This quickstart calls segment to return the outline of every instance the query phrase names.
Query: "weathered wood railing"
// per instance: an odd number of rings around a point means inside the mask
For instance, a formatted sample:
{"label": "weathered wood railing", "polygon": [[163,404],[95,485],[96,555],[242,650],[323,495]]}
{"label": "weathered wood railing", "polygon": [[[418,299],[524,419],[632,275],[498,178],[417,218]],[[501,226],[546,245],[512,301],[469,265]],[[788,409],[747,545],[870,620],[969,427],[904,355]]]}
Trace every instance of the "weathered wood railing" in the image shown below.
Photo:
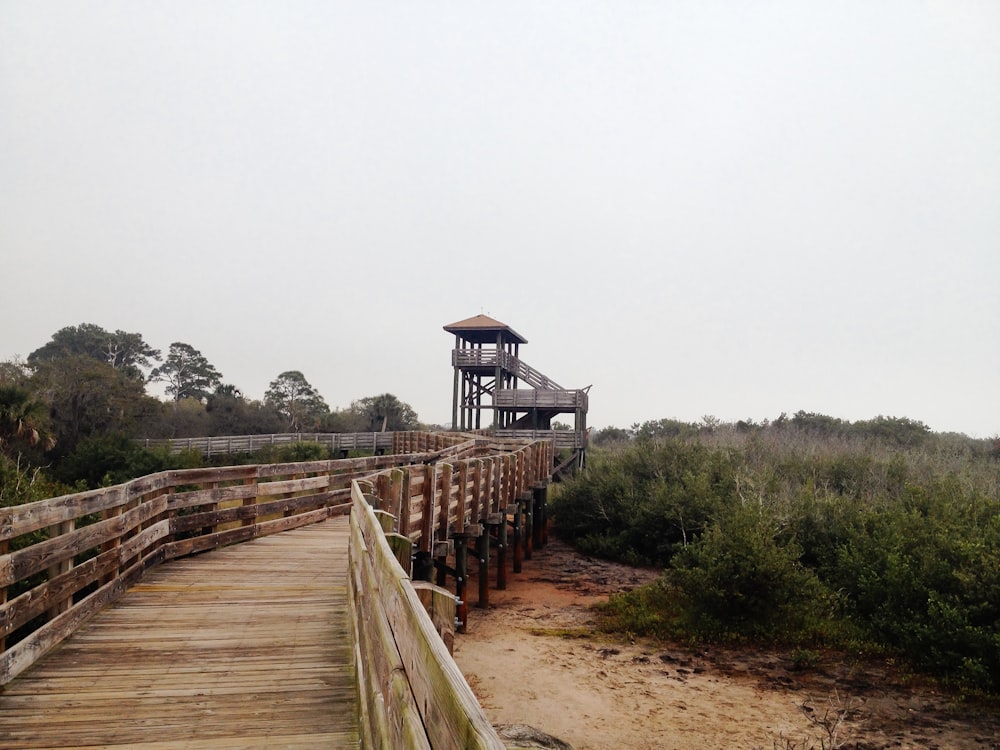
{"label": "weathered wood railing", "polygon": [[349,587],[350,616],[357,666],[361,737],[363,748],[405,748],[413,750],[436,748],[503,750],[504,744],[497,736],[425,610],[409,578],[390,547],[374,511],[355,482],[351,526]]}
{"label": "weathered wood railing", "polygon": [[514,373],[534,388],[542,390],[565,390],[563,387],[509,352],[492,348],[485,349],[453,349],[452,354],[452,365],[465,368],[487,368],[500,367]]}
{"label": "weathered wood railing", "polygon": [[282,531],[350,511],[350,481],[384,468],[434,459],[434,454],[409,454],[341,460],[161,472],[111,487],[0,509],[0,646],[0,684],[6,683],[75,629],[88,616],[118,597],[150,567],[166,560]]}
{"label": "weathered wood railing", "polygon": [[292,433],[156,439],[144,439],[140,441],[145,448],[167,447],[173,453],[189,450],[197,451],[208,456],[251,452],[274,446],[285,446],[301,442],[313,442],[327,447],[333,451],[356,451],[378,452],[398,454],[437,450],[462,439],[453,435],[420,431],[398,432],[322,433]]}
{"label": "weathered wood railing", "polygon": [[[497,586],[505,587],[507,544],[513,543],[515,572],[520,571],[522,559],[544,535],[544,493],[555,453],[551,441],[535,441],[504,453],[501,445],[478,440],[489,453],[463,457],[462,450],[434,466],[397,468],[380,471],[366,481],[354,482],[351,553],[352,621],[355,627],[363,742],[366,747],[449,748],[504,748],[449,654],[447,634],[427,615],[413,587],[434,576],[438,584],[430,594],[441,593],[450,576],[455,580],[458,628],[464,627],[466,613],[465,586],[468,579],[467,562],[470,542],[479,561],[479,604],[487,604],[491,547],[497,549]],[[428,564],[408,566],[413,557]]]}
{"label": "weathered wood railing", "polygon": [[581,409],[585,412],[589,406],[589,398],[587,392],[583,390],[547,390],[525,389],[497,389],[494,395],[494,406],[501,408],[516,408],[524,410],[534,408],[565,409]]}
{"label": "weathered wood railing", "polygon": [[[413,587],[428,588],[420,581],[455,582],[460,625],[464,623],[469,544],[480,561],[479,604],[487,604],[491,549],[497,552],[496,583],[505,586],[507,547],[513,529],[514,571],[544,537],[544,494],[555,456],[552,441],[498,441],[482,436],[403,433],[394,445],[405,449],[423,445],[424,451],[364,458],[162,472],[112,487],[0,509],[0,686],[10,681],[102,607],[116,599],[148,569],[164,561],[316,522],[351,510],[363,486],[387,533],[378,544],[361,532],[367,551],[394,542],[401,575],[413,577]],[[442,649],[434,648],[406,658],[407,679],[434,683],[430,692],[415,689],[414,700],[431,747],[495,747],[488,732],[481,744],[470,743],[469,708],[463,680],[429,703],[444,679],[450,685],[458,671],[450,662],[442,665]],[[392,727],[401,727],[397,691],[380,680],[363,684],[365,706],[385,706]],[[414,596],[397,594],[383,604],[395,640],[412,636],[397,605],[404,601],[412,611]],[[436,739],[439,726],[458,734],[448,741]],[[395,571],[384,582],[386,592],[398,577]],[[380,646],[359,636],[367,648]],[[376,569],[387,575],[383,562]]]}

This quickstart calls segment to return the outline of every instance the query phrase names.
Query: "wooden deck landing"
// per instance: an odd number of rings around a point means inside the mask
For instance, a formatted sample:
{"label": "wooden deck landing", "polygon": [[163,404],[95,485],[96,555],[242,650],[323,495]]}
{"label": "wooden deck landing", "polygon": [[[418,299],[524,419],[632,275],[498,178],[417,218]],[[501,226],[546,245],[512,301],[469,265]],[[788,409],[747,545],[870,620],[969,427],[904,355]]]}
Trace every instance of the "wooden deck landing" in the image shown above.
{"label": "wooden deck landing", "polygon": [[344,517],[156,567],[128,593],[0,692],[0,748],[48,748],[165,750],[169,748],[358,748],[358,726],[353,649],[349,636],[347,608],[347,570],[348,520]]}

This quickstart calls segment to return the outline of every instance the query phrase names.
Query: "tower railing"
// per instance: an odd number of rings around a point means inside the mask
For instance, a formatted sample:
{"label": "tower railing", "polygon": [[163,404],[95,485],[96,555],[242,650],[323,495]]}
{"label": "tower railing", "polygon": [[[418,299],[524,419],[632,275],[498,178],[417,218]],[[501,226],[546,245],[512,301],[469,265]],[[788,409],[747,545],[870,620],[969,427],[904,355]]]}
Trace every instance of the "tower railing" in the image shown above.
{"label": "tower railing", "polygon": [[543,390],[567,390],[560,385],[520,359],[506,351],[494,349],[454,349],[452,355],[452,364],[457,367],[464,368],[494,368],[499,367],[513,374],[536,389]]}

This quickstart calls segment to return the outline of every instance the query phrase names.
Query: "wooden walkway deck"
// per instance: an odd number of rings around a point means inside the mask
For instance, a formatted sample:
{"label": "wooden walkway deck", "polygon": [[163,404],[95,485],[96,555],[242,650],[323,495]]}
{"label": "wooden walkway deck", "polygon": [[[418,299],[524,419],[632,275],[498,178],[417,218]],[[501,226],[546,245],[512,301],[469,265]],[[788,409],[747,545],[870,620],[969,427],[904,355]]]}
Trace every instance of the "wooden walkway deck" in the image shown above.
{"label": "wooden walkway deck", "polygon": [[48,748],[164,750],[182,748],[358,748],[358,727],[353,650],[348,628],[347,599],[348,520],[344,517],[166,564],[152,570],[118,602],[96,616],[69,639],[0,692],[0,749]]}

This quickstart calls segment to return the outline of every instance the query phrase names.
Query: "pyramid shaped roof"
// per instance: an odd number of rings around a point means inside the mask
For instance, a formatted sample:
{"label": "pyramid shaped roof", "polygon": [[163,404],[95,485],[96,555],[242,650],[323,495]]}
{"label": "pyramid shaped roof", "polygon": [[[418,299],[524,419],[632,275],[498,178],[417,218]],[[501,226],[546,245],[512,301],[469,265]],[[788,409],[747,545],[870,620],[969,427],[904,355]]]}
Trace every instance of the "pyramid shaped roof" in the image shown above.
{"label": "pyramid shaped roof", "polygon": [[444,326],[444,330],[455,334],[468,341],[480,342],[485,343],[495,341],[498,333],[504,333],[506,339],[520,344],[527,343],[527,340],[507,325],[488,316],[481,314]]}

